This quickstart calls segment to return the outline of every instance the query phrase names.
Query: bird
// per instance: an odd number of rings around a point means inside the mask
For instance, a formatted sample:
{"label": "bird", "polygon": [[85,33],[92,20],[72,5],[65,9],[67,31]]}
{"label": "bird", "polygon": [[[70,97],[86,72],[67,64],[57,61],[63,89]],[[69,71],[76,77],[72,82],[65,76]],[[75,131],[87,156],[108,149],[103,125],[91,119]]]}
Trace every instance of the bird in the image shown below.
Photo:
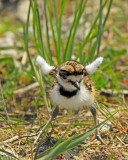
{"label": "bird", "polygon": [[[50,96],[53,102],[56,106],[54,110],[48,123],[52,121],[58,114],[59,110],[59,108],[63,108],[69,110],[73,110],[75,111],[86,108],[90,109],[91,112],[93,116],[95,124],[96,125],[98,124],[97,115],[97,111],[95,103],[97,98],[97,90],[96,90],[93,82],[90,77],[98,68],[103,61],[103,57],[99,57],[97,58],[91,63],[85,66],[76,61],[72,60],[67,61],[63,63],[59,66],[51,66],[51,65],[47,63],[45,59],[39,55],[38,55],[36,59],[36,63],[40,68],[44,76],[45,75],[50,75],[55,78],[55,80],[52,86]],[[103,144],[105,144],[99,133],[98,127],[96,130],[96,139],[100,141]]]}

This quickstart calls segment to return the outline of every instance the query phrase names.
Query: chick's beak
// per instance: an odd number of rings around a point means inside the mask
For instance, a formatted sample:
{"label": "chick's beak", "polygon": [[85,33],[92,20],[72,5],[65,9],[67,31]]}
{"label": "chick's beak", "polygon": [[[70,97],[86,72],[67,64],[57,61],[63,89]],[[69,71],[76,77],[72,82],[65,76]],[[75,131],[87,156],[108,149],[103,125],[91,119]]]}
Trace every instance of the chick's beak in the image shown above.
{"label": "chick's beak", "polygon": [[73,82],[73,84],[79,91],[80,89],[80,84],[76,81],[77,82]]}

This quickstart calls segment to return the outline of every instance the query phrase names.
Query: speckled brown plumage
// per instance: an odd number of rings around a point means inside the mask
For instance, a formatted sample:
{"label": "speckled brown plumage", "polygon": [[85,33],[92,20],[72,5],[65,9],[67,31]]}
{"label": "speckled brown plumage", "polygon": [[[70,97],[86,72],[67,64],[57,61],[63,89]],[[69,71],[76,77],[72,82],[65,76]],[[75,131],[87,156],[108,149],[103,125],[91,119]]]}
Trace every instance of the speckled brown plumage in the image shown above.
{"label": "speckled brown plumage", "polygon": [[91,80],[89,76],[84,76],[83,81],[84,84],[90,93],[91,94],[96,98],[97,98],[98,94],[98,92],[95,88],[94,82]]}
{"label": "speckled brown plumage", "polygon": [[76,73],[80,74],[78,73],[83,73],[83,71],[84,67],[80,64],[78,62],[72,61],[68,61],[60,65],[60,70],[63,70],[68,72],[72,74]]}
{"label": "speckled brown plumage", "polygon": [[[74,74],[83,75],[83,83],[88,91],[89,91],[92,96],[96,98],[98,94],[98,93],[95,88],[94,86],[94,82],[91,79],[85,67],[79,63],[74,61],[68,61],[64,63],[59,66],[58,69],[56,67],[55,69],[51,71],[49,75],[53,76],[55,78],[57,75],[58,71],[61,72],[63,73],[61,74],[66,74],[66,76],[71,75],[76,75]],[[55,80],[52,86],[52,88],[58,85],[56,84],[59,83]]]}
{"label": "speckled brown plumage", "polygon": [[57,68],[53,69],[49,74],[51,76],[55,78],[56,78],[57,72],[58,72]]}

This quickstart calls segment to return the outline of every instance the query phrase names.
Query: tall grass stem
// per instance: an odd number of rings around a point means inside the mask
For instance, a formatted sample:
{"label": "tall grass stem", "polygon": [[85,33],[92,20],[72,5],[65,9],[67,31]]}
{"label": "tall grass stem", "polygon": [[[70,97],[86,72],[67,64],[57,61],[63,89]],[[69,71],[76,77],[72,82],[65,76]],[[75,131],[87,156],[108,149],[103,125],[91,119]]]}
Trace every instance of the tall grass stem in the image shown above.
{"label": "tall grass stem", "polygon": [[98,29],[97,42],[97,53],[96,57],[100,56],[99,55],[100,50],[101,40],[103,30],[102,19],[102,8],[103,10],[102,5],[102,0],[100,0],[100,12],[99,16],[100,14],[99,19],[99,24]]}
{"label": "tall grass stem", "polygon": [[3,94],[1,83],[0,84],[1,96],[3,104],[6,117],[7,122],[9,125],[9,117],[7,111],[7,106],[6,106]]}

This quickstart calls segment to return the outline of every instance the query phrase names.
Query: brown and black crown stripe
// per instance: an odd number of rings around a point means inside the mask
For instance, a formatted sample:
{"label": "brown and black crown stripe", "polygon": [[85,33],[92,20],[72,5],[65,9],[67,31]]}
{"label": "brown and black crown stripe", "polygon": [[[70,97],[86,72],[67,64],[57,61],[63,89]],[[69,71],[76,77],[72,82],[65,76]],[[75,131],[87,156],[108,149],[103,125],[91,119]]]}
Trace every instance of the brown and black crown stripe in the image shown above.
{"label": "brown and black crown stripe", "polygon": [[75,71],[71,73],[65,70],[63,70],[61,69],[59,73],[60,76],[65,75],[65,76],[76,75],[74,76],[79,75],[83,75],[83,71],[79,72]]}

